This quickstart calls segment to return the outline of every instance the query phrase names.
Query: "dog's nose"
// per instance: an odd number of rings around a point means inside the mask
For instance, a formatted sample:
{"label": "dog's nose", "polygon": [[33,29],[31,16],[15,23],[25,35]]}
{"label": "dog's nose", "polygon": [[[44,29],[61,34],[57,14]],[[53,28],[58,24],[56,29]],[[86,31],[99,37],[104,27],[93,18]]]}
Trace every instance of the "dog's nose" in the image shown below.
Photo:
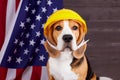
{"label": "dog's nose", "polygon": [[66,34],[68,35],[65,35],[64,34],[63,39],[65,42],[69,42],[73,39],[72,35]]}

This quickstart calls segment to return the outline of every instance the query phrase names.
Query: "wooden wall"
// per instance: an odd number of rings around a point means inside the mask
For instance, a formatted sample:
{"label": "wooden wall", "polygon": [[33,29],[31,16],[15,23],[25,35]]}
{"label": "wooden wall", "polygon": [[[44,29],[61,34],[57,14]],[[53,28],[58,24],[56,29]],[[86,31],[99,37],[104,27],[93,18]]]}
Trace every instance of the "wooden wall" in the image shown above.
{"label": "wooden wall", "polygon": [[86,38],[86,39],[90,39],[90,43],[89,41],[88,46],[86,53],[89,59],[91,64],[92,64],[93,70],[100,76],[107,76],[112,78],[115,80],[120,80],[120,45],[120,0],[64,0],[64,7],[67,8],[72,9],[76,11],[86,20],[88,27],[88,32]]}

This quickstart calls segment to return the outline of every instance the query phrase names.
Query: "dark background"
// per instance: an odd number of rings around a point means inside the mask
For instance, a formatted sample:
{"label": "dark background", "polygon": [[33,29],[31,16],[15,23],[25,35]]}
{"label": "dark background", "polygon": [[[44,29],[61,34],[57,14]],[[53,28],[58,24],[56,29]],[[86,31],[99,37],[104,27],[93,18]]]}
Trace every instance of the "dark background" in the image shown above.
{"label": "dark background", "polygon": [[72,9],[76,11],[86,20],[88,27],[88,32],[86,38],[86,39],[90,39],[87,49],[86,54],[88,57],[90,61],[91,65],[98,76],[105,76],[113,78],[113,80],[120,80],[120,44],[120,0],[64,0],[64,7],[67,8]]}

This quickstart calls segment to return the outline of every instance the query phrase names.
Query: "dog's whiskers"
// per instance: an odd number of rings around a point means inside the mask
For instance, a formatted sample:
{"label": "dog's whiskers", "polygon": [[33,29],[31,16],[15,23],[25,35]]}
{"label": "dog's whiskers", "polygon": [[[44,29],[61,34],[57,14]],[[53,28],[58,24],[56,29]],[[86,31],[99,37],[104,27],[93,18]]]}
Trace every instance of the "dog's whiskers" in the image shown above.
{"label": "dog's whiskers", "polygon": [[[84,38],[81,43],[73,50],[75,50],[79,49],[81,47],[89,41],[89,39],[85,41]],[[47,40],[48,44],[53,48],[57,50],[58,50],[58,48],[52,44]],[[70,48],[68,45],[67,48]]]}
{"label": "dog's whiskers", "polygon": [[47,40],[48,44],[53,48],[57,50],[58,50],[58,48],[52,44]]}
{"label": "dog's whiskers", "polygon": [[83,41],[79,44],[75,50],[79,49],[81,47],[89,41],[89,39],[85,41],[83,38]]}

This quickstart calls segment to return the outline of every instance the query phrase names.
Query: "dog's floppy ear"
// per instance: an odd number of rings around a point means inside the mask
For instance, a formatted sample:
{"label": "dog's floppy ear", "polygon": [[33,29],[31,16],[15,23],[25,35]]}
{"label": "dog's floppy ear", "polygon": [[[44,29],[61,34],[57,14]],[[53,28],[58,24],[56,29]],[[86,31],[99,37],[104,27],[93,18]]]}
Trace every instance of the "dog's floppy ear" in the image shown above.
{"label": "dog's floppy ear", "polygon": [[54,58],[59,56],[60,55],[60,51],[53,48],[49,45],[47,41],[44,43],[44,45],[46,49],[49,54],[50,57],[54,57]]}
{"label": "dog's floppy ear", "polygon": [[74,51],[73,52],[73,56],[78,59],[79,59],[84,56],[84,53],[86,49],[87,45],[88,44],[85,44],[78,49]]}
{"label": "dog's floppy ear", "polygon": [[77,40],[77,45],[80,43],[85,35],[85,33],[83,29],[83,25],[81,24],[79,24],[80,28],[79,26],[79,36]]}
{"label": "dog's floppy ear", "polygon": [[51,44],[56,45],[57,45],[57,44],[54,39],[53,36],[53,26],[52,28],[53,25],[49,26],[48,27],[46,30],[45,34],[44,34],[46,38]]}

